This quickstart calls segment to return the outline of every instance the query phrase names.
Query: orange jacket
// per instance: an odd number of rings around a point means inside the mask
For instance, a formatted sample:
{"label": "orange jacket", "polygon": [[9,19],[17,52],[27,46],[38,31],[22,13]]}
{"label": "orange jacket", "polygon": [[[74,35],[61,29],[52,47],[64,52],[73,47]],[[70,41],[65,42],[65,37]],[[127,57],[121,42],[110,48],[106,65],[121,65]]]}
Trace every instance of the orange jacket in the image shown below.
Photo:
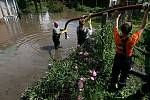
{"label": "orange jacket", "polygon": [[[137,43],[140,38],[142,32],[138,31],[139,32],[136,32],[128,38],[128,39],[125,46],[126,48],[126,56],[132,56],[133,54],[133,46]],[[114,28],[114,36],[116,47],[116,53],[121,54],[123,54],[123,48],[119,46],[121,45],[119,44],[122,44],[121,38],[120,38],[118,30],[116,26]]]}

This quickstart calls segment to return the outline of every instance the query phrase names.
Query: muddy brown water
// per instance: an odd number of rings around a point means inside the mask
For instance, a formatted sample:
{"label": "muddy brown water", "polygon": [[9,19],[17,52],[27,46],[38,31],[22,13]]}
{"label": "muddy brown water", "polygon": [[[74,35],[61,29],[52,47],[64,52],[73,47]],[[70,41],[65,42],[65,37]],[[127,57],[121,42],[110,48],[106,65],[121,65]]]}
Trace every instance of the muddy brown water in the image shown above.
{"label": "muddy brown water", "polygon": [[58,21],[60,25],[60,27],[64,28],[64,25],[67,20],[78,16],[82,14],[74,11],[67,11],[63,13],[51,13],[33,14],[29,13],[31,14],[22,15],[22,19],[17,21],[17,22],[12,21],[8,22],[5,24],[0,24],[0,100],[19,100],[21,95],[25,90],[28,86],[32,84],[38,80],[43,76],[44,76],[48,68],[48,58],[50,57],[50,53],[52,57],[56,59],[60,59],[65,58],[71,53],[71,49],[75,47],[76,47],[76,29],[78,22],[71,22],[68,26],[68,34],[70,38],[66,40],[63,38],[66,38],[62,35],[60,40],[62,48],[55,50],[53,46],[52,37],[52,26],[53,28],[52,22],[54,21]]}

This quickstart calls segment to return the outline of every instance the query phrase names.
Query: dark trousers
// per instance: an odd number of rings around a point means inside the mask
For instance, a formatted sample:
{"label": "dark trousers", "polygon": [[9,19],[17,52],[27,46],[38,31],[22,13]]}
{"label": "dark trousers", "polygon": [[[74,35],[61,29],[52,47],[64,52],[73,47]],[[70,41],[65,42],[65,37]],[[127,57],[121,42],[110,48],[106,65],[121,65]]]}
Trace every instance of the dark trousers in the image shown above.
{"label": "dark trousers", "polygon": [[60,35],[56,35],[55,37],[55,34],[52,38],[54,43],[54,44],[56,50],[59,46],[60,44]]}
{"label": "dark trousers", "polygon": [[130,71],[132,62],[132,58],[130,57],[126,57],[120,54],[116,54],[114,58],[114,60],[111,76],[111,84],[114,85],[118,82],[118,78],[120,74],[120,76],[118,86],[119,91],[120,90],[125,86],[126,80]]}
{"label": "dark trousers", "polygon": [[81,45],[79,46],[83,45],[86,40],[87,39],[82,38],[78,38],[78,45]]}

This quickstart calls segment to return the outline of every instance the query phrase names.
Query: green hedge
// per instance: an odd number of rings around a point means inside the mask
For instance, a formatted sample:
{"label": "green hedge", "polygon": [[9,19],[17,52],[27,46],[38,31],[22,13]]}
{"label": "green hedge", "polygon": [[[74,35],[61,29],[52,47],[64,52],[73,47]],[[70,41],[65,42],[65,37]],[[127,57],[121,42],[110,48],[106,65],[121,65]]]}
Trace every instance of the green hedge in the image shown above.
{"label": "green hedge", "polygon": [[87,12],[98,12],[102,10],[102,8],[98,7],[96,7],[92,8],[87,6],[78,4],[76,8],[74,8],[78,11]]}
{"label": "green hedge", "polygon": [[64,6],[62,2],[50,2],[50,3],[46,5],[49,11],[52,12],[62,12],[63,11],[65,6]]}

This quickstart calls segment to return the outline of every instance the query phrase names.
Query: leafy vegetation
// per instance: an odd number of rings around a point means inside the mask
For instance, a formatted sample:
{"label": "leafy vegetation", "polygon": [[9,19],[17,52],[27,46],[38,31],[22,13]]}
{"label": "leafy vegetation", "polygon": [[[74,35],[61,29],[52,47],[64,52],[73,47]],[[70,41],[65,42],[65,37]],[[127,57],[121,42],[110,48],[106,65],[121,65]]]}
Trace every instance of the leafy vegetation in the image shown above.
{"label": "leafy vegetation", "polygon": [[72,51],[74,52],[69,56],[69,58],[63,60],[57,61],[50,59],[49,62],[49,66],[50,70],[47,72],[47,76],[46,77],[41,79],[35,86],[31,87],[28,88],[25,92],[22,97],[22,100],[55,100],[53,99],[62,100],[84,100],[121,100],[126,98],[130,95],[136,92],[141,86],[141,79],[138,78],[134,76],[130,76],[130,77],[127,81],[127,86],[121,91],[122,97],[122,98],[115,96],[115,93],[110,93],[107,91],[107,87],[111,70],[113,60],[114,52],[114,48],[112,32],[112,24],[108,20],[107,24],[102,27],[98,26],[97,30],[88,42],[88,48],[85,47],[87,46],[77,47],[78,48]]}
{"label": "leafy vegetation", "polygon": [[102,10],[102,8],[98,7],[96,7],[92,8],[87,6],[78,4],[76,8],[74,8],[78,11],[87,12],[97,12]]}
{"label": "leafy vegetation", "polygon": [[49,11],[52,12],[62,12],[64,9],[64,4],[61,2],[55,1],[57,2],[51,2],[46,5]]}

